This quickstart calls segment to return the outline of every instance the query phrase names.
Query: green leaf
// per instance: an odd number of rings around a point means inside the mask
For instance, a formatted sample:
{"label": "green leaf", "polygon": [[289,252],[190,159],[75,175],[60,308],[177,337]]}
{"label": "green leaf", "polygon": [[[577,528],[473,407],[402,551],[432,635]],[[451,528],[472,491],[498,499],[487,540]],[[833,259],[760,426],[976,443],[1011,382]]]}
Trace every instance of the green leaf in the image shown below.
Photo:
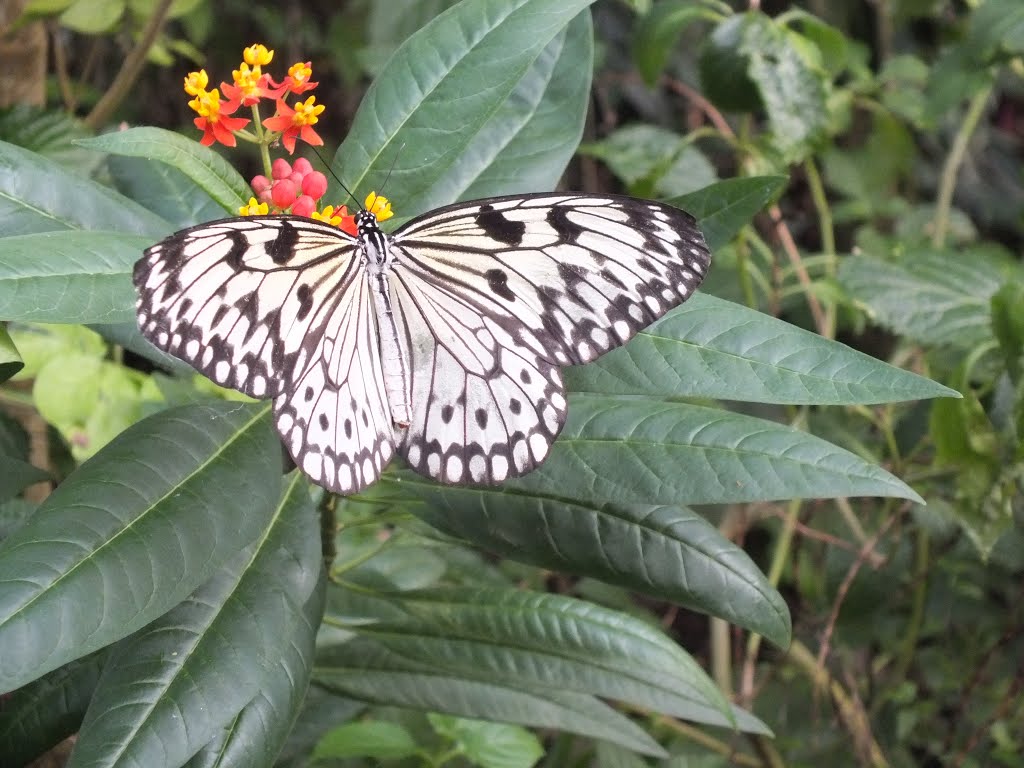
{"label": "green leaf", "polygon": [[824,75],[805,59],[801,46],[804,39],[756,10],[726,19],[712,34],[701,58],[701,78],[706,94],[721,108],[754,111],[759,101],[767,114],[775,147],[789,159],[798,159],[824,130],[828,113]]}
{"label": "green leaf", "polygon": [[837,278],[850,295],[869,309],[874,321],[900,334],[929,345],[948,345],[961,349],[972,349],[993,341],[990,300],[1008,276],[1006,267],[983,250],[960,250],[954,251],[915,251],[906,253],[892,262],[866,256],[851,256],[842,260]]}
{"label": "green leaf", "polygon": [[566,29],[551,41],[487,124],[483,127],[447,173],[444,188],[435,187],[430,194],[445,198],[454,195],[463,200],[506,194],[554,189],[579,143],[590,97],[590,83],[593,64],[593,30],[589,12],[585,11],[572,20]]}
{"label": "green leaf", "polygon": [[26,765],[63,740],[78,731],[109,654],[106,649],[72,662],[20,688],[9,695],[0,709],[0,752],[4,757],[5,763],[14,766]]}
{"label": "green leaf", "polygon": [[788,178],[781,176],[764,176],[760,177],[738,178],[718,182],[698,191],[670,199],[671,204],[688,212],[697,219],[709,247],[713,252],[729,243],[735,235],[753,219],[788,183]]}
{"label": "green leaf", "polygon": [[660,757],[666,753],[642,728],[592,696],[561,690],[533,688],[519,683],[503,684],[492,682],[474,665],[456,672],[403,657],[374,642],[361,639],[326,648],[318,662],[315,679],[319,684],[344,695],[375,703],[546,728],[554,728],[595,738],[602,738],[639,752]]}
{"label": "green leaf", "polygon": [[0,691],[12,690],[49,671],[130,634],[175,606],[243,547],[257,538],[273,512],[280,485],[280,444],[268,417],[269,407],[224,403],[166,410],[130,428],[73,473],[51,494],[29,521],[0,545],[0,648]]}
{"label": "green leaf", "polygon": [[901,481],[876,466],[817,437],[778,424],[727,411],[686,404],[577,395],[570,398],[569,418],[547,461],[537,471],[504,484],[507,490],[601,503],[680,504],[730,503],[784,499],[850,496],[892,496],[920,501],[920,497]]}
{"label": "green leaf", "polygon": [[450,7],[457,4],[459,0],[418,0],[398,6],[374,2],[368,6],[365,34],[365,45],[355,54],[369,77],[381,71],[394,52],[406,39]]}
{"label": "green leaf", "polygon": [[1018,382],[1022,377],[1022,357],[1024,357],[1024,285],[1018,282],[1011,282],[1002,286],[991,298],[991,309],[993,330],[1002,350],[1008,370],[1013,380]]}
{"label": "green leaf", "polygon": [[24,489],[32,484],[49,479],[48,473],[23,460],[6,455],[0,454],[0,501],[5,501],[14,497]]}
{"label": "green leaf", "polygon": [[649,624],[626,614],[562,596],[498,588],[437,588],[430,590],[399,593],[345,607],[345,614],[360,617],[359,634],[373,639],[404,658],[439,670],[463,674],[504,686],[526,686],[588,694],[617,699],[693,721],[733,727],[732,711],[717,688],[689,655]]}
{"label": "green leaf", "polygon": [[325,759],[341,759],[353,757],[368,757],[377,760],[400,759],[414,755],[417,750],[417,745],[412,735],[399,724],[380,721],[363,721],[343,725],[327,733],[316,746],[312,756],[312,760]]}
{"label": "green leaf", "polygon": [[300,613],[296,614],[291,629],[291,638],[283,654],[264,676],[259,693],[240,713],[220,737],[213,739],[184,768],[272,768],[286,741],[316,722],[314,713],[299,714],[305,704],[317,705],[317,713],[340,719],[338,706],[319,706],[315,698],[307,695],[313,667],[317,631],[322,621],[326,591],[326,573],[321,569],[320,578]]}
{"label": "green leaf", "polygon": [[44,156],[64,169],[75,169],[86,175],[92,172],[98,164],[94,154],[74,145],[74,140],[88,137],[90,132],[80,120],[60,109],[50,109],[24,104],[17,104],[5,109],[0,109],[0,140]]}
{"label": "green leaf", "polygon": [[5,382],[24,368],[24,363],[16,345],[9,335],[6,323],[0,322],[0,383]]}
{"label": "green leaf", "polygon": [[248,200],[252,193],[250,188],[242,177],[230,164],[214,151],[196,141],[170,131],[153,127],[139,127],[106,134],[76,143],[100,151],[118,155],[143,158],[164,163],[181,172],[231,215],[235,215],[238,208]]}
{"label": "green leaf", "polygon": [[135,296],[130,277],[134,263],[142,256],[143,250],[154,243],[151,237],[109,232],[66,231],[38,233],[2,239],[4,258],[0,265],[0,319],[55,323],[109,323],[134,321]]}
{"label": "green leaf", "polygon": [[142,235],[152,242],[170,232],[169,224],[137,203],[100,184],[70,172],[58,164],[39,155],[8,143],[0,142],[0,231],[4,235],[3,246],[6,257],[10,236],[65,230],[105,230]]}
{"label": "green leaf", "polygon": [[544,751],[538,739],[532,732],[518,726],[433,714],[427,716],[435,731],[455,743],[465,757],[473,763],[484,768],[531,768],[543,756]]}
{"label": "green leaf", "polygon": [[294,622],[301,617],[301,607],[317,582],[321,564],[315,512],[306,479],[296,471],[291,477],[267,527],[256,541],[233,557],[230,562],[186,600],[147,627],[120,643],[114,652],[90,706],[76,742],[70,765],[112,764],[121,760],[139,765],[180,764],[216,736],[259,691],[291,641]]}
{"label": "green leaf", "polygon": [[632,53],[637,68],[649,86],[653,86],[664,69],[682,31],[692,23],[702,20],[714,20],[718,18],[708,7],[702,6],[693,0],[660,0],[648,13],[641,17],[634,30]]}
{"label": "green leaf", "polygon": [[894,367],[844,345],[743,306],[699,293],[640,333],[625,346],[608,353],[589,365],[566,368],[563,375],[569,391],[614,395],[693,396],[742,401],[815,404],[873,404],[945,396],[958,396],[957,392],[918,375]]}
{"label": "green leaf", "polygon": [[[452,201],[451,188],[467,189],[474,180],[470,171],[477,174],[494,163],[493,156],[482,157],[474,170],[463,161],[458,168],[461,180],[452,175],[457,162],[523,80],[551,42],[593,0],[481,0],[471,3],[462,3],[441,14],[409,38],[394,53],[366,93],[333,167],[348,188],[361,195],[379,187],[390,172],[390,185],[403,190],[401,213],[410,216]],[[563,119],[578,125],[582,115],[562,115]],[[589,71],[575,75],[589,79]]]}
{"label": "green leaf", "polygon": [[107,166],[119,191],[165,219],[177,230],[203,222],[224,218],[225,210],[190,179],[173,166],[141,158],[112,155],[107,158]]}
{"label": "green leaf", "polygon": [[699,515],[682,508],[629,505],[591,505],[535,495],[506,493],[499,490],[444,486],[423,480],[412,473],[402,473],[399,483],[387,475],[382,482],[397,492],[412,494],[427,503],[410,507],[410,511],[434,527],[494,554],[553,570],[592,577],[719,617],[761,634],[782,648],[790,643],[790,620],[786,604],[743,550],[734,545]]}
{"label": "green leaf", "polygon": [[127,6],[126,0],[76,0],[61,15],[59,19],[62,26],[87,35],[97,35],[112,30],[124,14]]}
{"label": "green leaf", "polygon": [[15,323],[8,326],[12,337],[21,352],[25,362],[25,367],[16,378],[25,380],[35,378],[40,370],[52,360],[70,354],[84,354],[99,359],[106,357],[108,350],[102,338],[96,333],[82,326],[76,325],[44,324],[25,324]]}

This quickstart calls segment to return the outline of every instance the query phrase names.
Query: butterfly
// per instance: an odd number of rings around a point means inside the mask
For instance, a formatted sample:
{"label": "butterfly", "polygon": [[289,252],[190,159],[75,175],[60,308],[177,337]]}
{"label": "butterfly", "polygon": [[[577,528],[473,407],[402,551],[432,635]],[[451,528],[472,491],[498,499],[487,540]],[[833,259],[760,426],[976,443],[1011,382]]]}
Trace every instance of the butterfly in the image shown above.
{"label": "butterfly", "polygon": [[532,471],[545,460],[567,417],[567,401],[560,368],[588,362],[620,345],[691,295],[707,272],[711,255],[691,215],[666,204],[616,195],[543,193],[490,198],[446,206],[412,219],[391,235],[381,230],[373,212],[356,213],[357,236],[312,219],[287,215],[230,218],[185,229],[149,248],[134,268],[139,328],[152,343],[217,382],[256,398],[272,398],[276,428],[294,461],[317,485],[342,494],[357,492],[376,480],[397,452],[418,473],[448,484],[496,484]]}

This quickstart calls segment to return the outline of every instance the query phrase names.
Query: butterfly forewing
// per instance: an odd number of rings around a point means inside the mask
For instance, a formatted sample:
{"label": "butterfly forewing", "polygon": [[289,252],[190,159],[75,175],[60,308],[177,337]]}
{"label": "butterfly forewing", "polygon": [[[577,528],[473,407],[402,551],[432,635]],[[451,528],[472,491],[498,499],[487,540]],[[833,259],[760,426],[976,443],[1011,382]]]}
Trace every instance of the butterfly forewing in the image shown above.
{"label": "butterfly forewing", "polygon": [[322,331],[313,323],[322,309],[337,301],[348,283],[362,275],[353,240],[336,229],[297,217],[234,218],[181,231],[148,249],[134,268],[139,326],[145,336],[159,348],[187,362],[218,383],[260,398],[276,395],[290,388],[294,373],[308,361]]}
{"label": "butterfly forewing", "polygon": [[413,221],[395,235],[395,244],[411,253],[424,270],[472,295],[495,319],[513,329],[523,344],[557,365],[583,364],[620,345],[690,295],[705,275],[711,257],[692,217],[676,208],[654,202],[619,196],[534,195],[492,199],[444,208]]}
{"label": "butterfly forewing", "polygon": [[[411,221],[391,238],[382,235],[369,215],[361,226],[362,242],[330,226],[292,216],[232,219],[186,230],[149,249],[135,268],[140,328],[149,339],[220,383],[258,397],[273,397],[277,428],[296,463],[320,485],[344,493],[356,492],[377,478],[397,448],[417,472],[450,483],[497,483],[533,470],[546,458],[565,420],[567,407],[560,366],[587,362],[623,342],[689,296],[706,274],[711,257],[691,216],[670,206],[626,197],[542,194],[489,199],[441,208]],[[381,333],[390,344],[382,355]]]}

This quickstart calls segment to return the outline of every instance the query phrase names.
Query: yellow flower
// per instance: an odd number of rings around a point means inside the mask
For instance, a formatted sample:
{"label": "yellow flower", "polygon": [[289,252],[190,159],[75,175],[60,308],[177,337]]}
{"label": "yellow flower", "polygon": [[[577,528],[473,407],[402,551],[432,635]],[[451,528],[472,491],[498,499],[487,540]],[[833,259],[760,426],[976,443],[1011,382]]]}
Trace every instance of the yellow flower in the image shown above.
{"label": "yellow flower", "polygon": [[372,192],[365,198],[364,205],[367,210],[374,214],[378,221],[382,222],[390,218],[394,215],[390,203],[386,197],[379,196],[374,192]]}
{"label": "yellow flower", "polygon": [[184,89],[187,94],[193,96],[198,96],[204,92],[209,81],[208,76],[204,69],[197,72],[191,72],[184,80]]}
{"label": "yellow flower", "polygon": [[267,215],[269,211],[269,205],[265,202],[257,202],[256,197],[250,197],[248,204],[240,207],[239,212],[239,216]]}
{"label": "yellow flower", "polygon": [[309,96],[305,102],[296,102],[294,107],[295,113],[292,118],[293,124],[298,126],[307,125],[315,125],[318,121],[318,115],[325,110],[325,105],[314,105],[315,96]]}
{"label": "yellow flower", "polygon": [[342,217],[347,211],[344,205],[335,214],[335,209],[333,205],[328,205],[321,211],[315,211],[311,214],[311,218],[328,224],[336,227],[340,225],[342,221]]}
{"label": "yellow flower", "polygon": [[243,54],[244,61],[247,65],[258,68],[271,62],[274,54],[274,50],[268,50],[264,44],[254,44],[244,49]]}

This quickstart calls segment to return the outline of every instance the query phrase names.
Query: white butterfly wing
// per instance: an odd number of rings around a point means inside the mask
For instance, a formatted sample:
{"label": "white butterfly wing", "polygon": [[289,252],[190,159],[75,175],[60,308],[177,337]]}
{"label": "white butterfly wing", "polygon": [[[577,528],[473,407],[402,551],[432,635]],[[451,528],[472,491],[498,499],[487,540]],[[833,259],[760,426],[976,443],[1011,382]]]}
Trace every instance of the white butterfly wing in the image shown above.
{"label": "white butterfly wing", "polygon": [[216,382],[256,397],[273,397],[277,426],[296,464],[323,486],[348,494],[375,480],[394,451],[394,436],[388,411],[365,272],[360,264],[354,239],[340,230],[309,219],[271,216],[229,219],[184,230],[151,247],[135,266],[134,279],[138,292],[138,323],[144,335],[156,346],[184,360]]}
{"label": "white butterfly wing", "polygon": [[393,273],[394,299],[404,323],[410,359],[413,418],[400,451],[415,470],[445,482],[497,482],[532,471],[546,456],[565,419],[566,403],[558,366],[588,362],[626,340],[690,296],[707,271],[711,256],[691,216],[670,206],[626,197],[545,194],[499,198],[446,207],[409,222],[391,241],[398,261]]}
{"label": "white butterfly wing", "polygon": [[565,419],[566,400],[559,369],[524,344],[520,327],[486,308],[486,304],[472,292],[441,279],[416,257],[400,249],[401,266],[396,268],[390,285],[403,351],[409,361],[411,417],[400,451],[413,470],[448,483],[472,482],[494,484],[528,472],[542,462]]}

